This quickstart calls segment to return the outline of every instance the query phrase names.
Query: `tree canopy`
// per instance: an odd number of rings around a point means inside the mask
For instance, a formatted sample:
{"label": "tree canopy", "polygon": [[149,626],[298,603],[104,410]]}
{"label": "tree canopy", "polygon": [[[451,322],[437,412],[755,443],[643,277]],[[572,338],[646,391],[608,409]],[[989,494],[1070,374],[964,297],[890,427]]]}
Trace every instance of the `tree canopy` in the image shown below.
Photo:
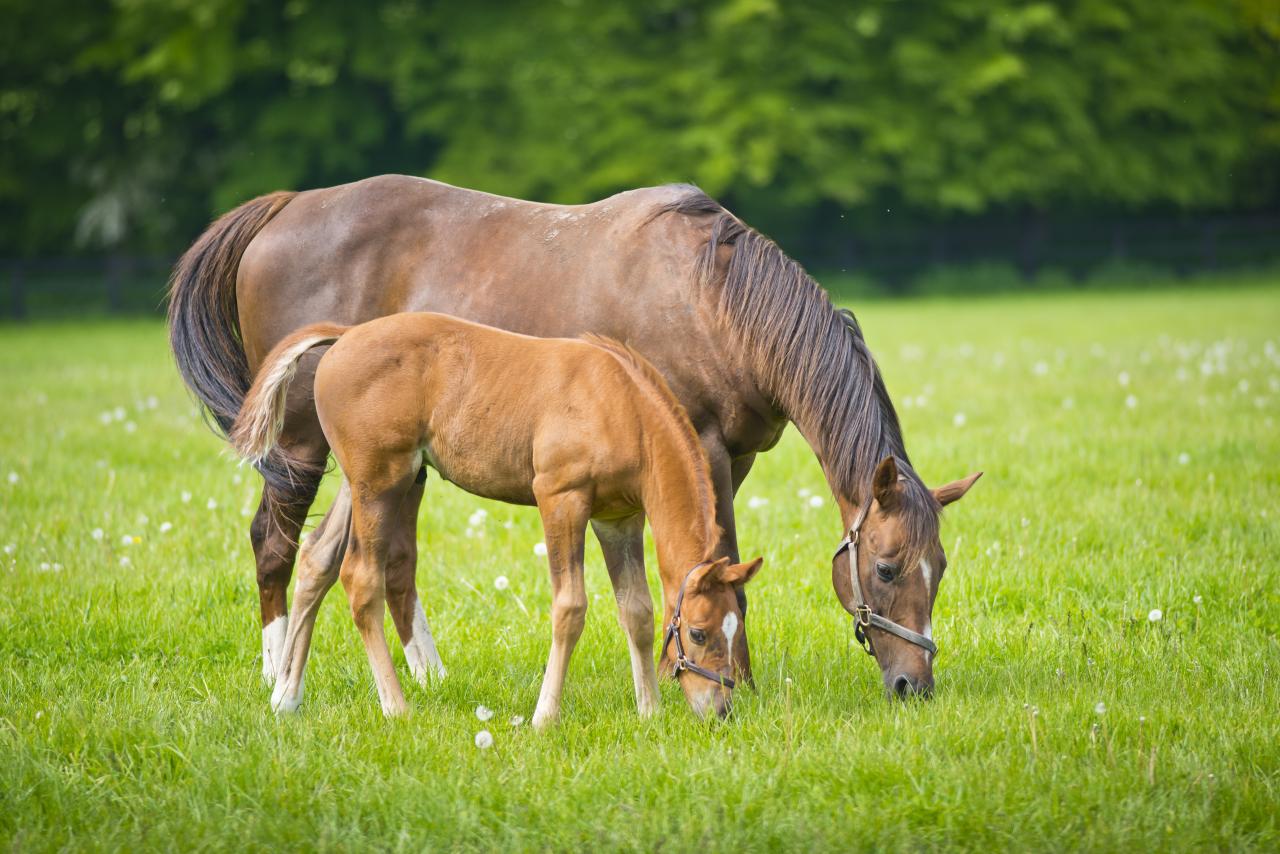
{"label": "tree canopy", "polygon": [[13,255],[115,247],[164,252],[180,250],[210,217],[264,191],[327,185],[387,171],[409,172],[504,194],[562,202],[584,202],[632,186],[688,180],[734,204],[744,216],[767,216],[771,207],[833,206],[847,211],[897,205],[931,215],[962,216],[998,209],[1173,207],[1192,210],[1273,207],[1280,197],[1280,7],[1272,0],[1077,0],[1070,2],[967,0],[784,3],[767,0],[524,3],[294,0],[68,0],[55,6],[27,0],[0,0],[6,24],[0,37],[0,252]]}

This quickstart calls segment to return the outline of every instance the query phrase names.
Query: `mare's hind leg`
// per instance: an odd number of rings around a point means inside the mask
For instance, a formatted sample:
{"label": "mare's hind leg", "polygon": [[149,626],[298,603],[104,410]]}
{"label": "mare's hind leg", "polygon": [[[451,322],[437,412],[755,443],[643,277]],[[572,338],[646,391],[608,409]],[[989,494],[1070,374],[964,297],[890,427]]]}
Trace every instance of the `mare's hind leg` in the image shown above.
{"label": "mare's hind leg", "polygon": [[389,716],[407,712],[407,705],[393,665],[383,626],[386,603],[386,572],[392,544],[403,521],[404,505],[414,484],[415,476],[420,464],[419,460],[405,458],[403,466],[390,460],[379,461],[380,473],[373,479],[362,478],[354,472],[348,471],[353,480],[353,508],[351,534],[340,575],[373,672],[383,712]]}
{"label": "mare's hind leg", "polygon": [[440,657],[416,589],[416,523],[424,488],[426,472],[425,468],[420,470],[413,486],[403,502],[400,521],[395,530],[390,548],[386,579],[388,607],[404,648],[406,660],[415,679],[425,687],[430,677],[441,678],[445,675],[445,668]]}
{"label": "mare's hind leg", "polygon": [[646,580],[643,546],[644,515],[638,514],[630,518],[610,522],[592,521],[592,527],[600,543],[611,579],[618,608],[618,617],[628,641],[637,707],[641,716],[648,716],[658,709],[659,697],[653,652],[654,639],[653,602]]}
{"label": "mare's hind leg", "polygon": [[300,550],[298,579],[295,587],[293,609],[283,650],[283,657],[271,701],[272,707],[279,712],[291,712],[296,710],[302,699],[304,676],[315,620],[324,597],[337,579],[340,564],[345,550],[351,523],[351,494],[348,482],[344,479],[337,497],[324,518]]}
{"label": "mare's hind leg", "polygon": [[535,478],[535,492],[543,522],[552,586],[552,642],[547,666],[532,724],[537,728],[542,728],[554,722],[559,716],[563,686],[570,658],[584,627],[587,604],[583,570],[585,531],[590,514],[590,499],[585,493],[578,491],[545,495],[539,494]]}
{"label": "mare's hind leg", "polygon": [[259,507],[250,527],[250,536],[255,556],[263,632],[262,676],[270,686],[282,662],[287,630],[287,592],[298,547],[299,534],[322,478],[328,455],[328,445],[318,422],[311,391],[314,368],[320,354],[307,354],[299,364],[298,373],[287,394],[285,420],[278,444],[281,450],[298,463],[292,482],[284,486],[264,487]]}

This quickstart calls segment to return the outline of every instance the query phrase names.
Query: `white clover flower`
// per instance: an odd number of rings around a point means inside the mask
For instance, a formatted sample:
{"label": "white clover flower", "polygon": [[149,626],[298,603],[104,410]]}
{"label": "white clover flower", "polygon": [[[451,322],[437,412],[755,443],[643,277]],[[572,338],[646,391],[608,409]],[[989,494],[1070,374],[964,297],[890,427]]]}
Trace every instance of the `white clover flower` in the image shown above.
{"label": "white clover flower", "polygon": [[1126,397],[1125,406],[1130,409],[1135,409],[1138,404],[1138,398],[1131,394]]}
{"label": "white clover flower", "polygon": [[482,508],[479,508],[473,512],[468,519],[468,524],[473,527],[477,527],[482,524],[483,524],[487,517],[487,511]]}
{"label": "white clover flower", "polygon": [[1117,378],[1118,381],[1121,386],[1126,387],[1130,385],[1130,374],[1126,371],[1121,371]]}
{"label": "white clover flower", "polygon": [[46,572],[50,570],[51,566],[49,562],[42,562],[38,565],[40,570]]}
{"label": "white clover flower", "polygon": [[797,496],[801,498],[806,498],[810,496],[813,492],[808,488],[801,488],[797,490]]}
{"label": "white clover flower", "polygon": [[98,419],[101,423],[105,425],[109,425],[113,420],[111,411],[105,411],[99,414]]}
{"label": "white clover flower", "polygon": [[524,724],[525,720],[523,716],[519,715],[513,715],[510,720],[510,725],[513,727],[518,727]]}
{"label": "white clover flower", "polygon": [[91,537],[96,541],[101,541],[104,539],[105,533],[102,528],[98,527],[99,528],[94,528],[91,532]]}
{"label": "white clover flower", "polygon": [[482,722],[486,722],[493,718],[494,713],[493,710],[482,704],[476,707],[475,712],[476,718]]}
{"label": "white clover flower", "polygon": [[1033,371],[1036,375],[1041,376],[1047,375],[1049,371],[1049,365],[1044,361],[1037,361],[1033,367]]}
{"label": "white clover flower", "polygon": [[1158,622],[1162,619],[1163,615],[1162,611],[1159,609],[1152,609],[1148,615],[1148,620],[1153,623]]}
{"label": "white clover flower", "polygon": [[160,524],[159,529],[160,533],[166,533],[172,530],[173,526],[171,522],[165,521]]}
{"label": "white clover flower", "polygon": [[490,731],[486,729],[476,733],[474,741],[476,747],[483,750],[491,748],[494,743],[494,738]]}
{"label": "white clover flower", "polygon": [[539,542],[534,545],[533,550],[534,554],[539,557],[545,557],[547,554],[547,545],[543,542]]}
{"label": "white clover flower", "polygon": [[127,556],[121,556],[119,559],[119,565],[122,567],[127,567],[131,565],[131,559]]}
{"label": "white clover flower", "polygon": [[929,401],[927,396],[923,395],[918,395],[915,399],[915,406],[918,408],[926,408]]}
{"label": "white clover flower", "polygon": [[182,503],[189,503],[192,498],[192,492],[183,489],[180,496]]}
{"label": "white clover flower", "polygon": [[218,505],[216,499],[212,498],[209,498],[206,504],[206,508],[211,511],[216,510]]}
{"label": "white clover flower", "polygon": [[119,421],[124,421],[127,416],[127,410],[122,406],[116,406],[112,413],[114,420]]}
{"label": "white clover flower", "polygon": [[147,397],[146,402],[146,407],[153,410],[158,408],[159,402],[157,397],[153,395]]}
{"label": "white clover flower", "polygon": [[124,428],[127,433],[134,433],[137,429],[136,423],[132,421],[129,421],[124,424]]}
{"label": "white clover flower", "polygon": [[1100,701],[1095,706],[1094,710],[1097,715],[1104,715],[1106,711],[1105,703]]}
{"label": "white clover flower", "polygon": [[8,483],[15,484],[19,482],[20,478],[19,474],[15,471],[11,471],[7,477]]}
{"label": "white clover flower", "polygon": [[132,535],[124,535],[121,539],[121,545],[126,546],[130,546],[134,543],[134,539]]}
{"label": "white clover flower", "polygon": [[758,509],[765,506],[769,503],[768,499],[758,496],[751,496],[748,500],[747,504],[750,509]]}
{"label": "white clover flower", "polygon": [[815,508],[819,508],[823,506],[824,502],[823,497],[815,495],[808,498],[808,506]]}
{"label": "white clover flower", "polygon": [[494,587],[500,591],[508,589],[510,583],[508,578],[504,575],[499,575],[494,580]]}
{"label": "white clover flower", "polygon": [[1191,459],[1190,455],[1186,452],[1179,453],[1178,460],[1179,464],[1186,465],[1190,463]]}
{"label": "white clover flower", "polygon": [[963,427],[967,421],[967,416],[962,412],[957,412],[953,417],[953,425],[956,427]]}
{"label": "white clover flower", "polygon": [[5,555],[13,555],[16,551],[16,544],[10,543],[5,545],[3,550]]}

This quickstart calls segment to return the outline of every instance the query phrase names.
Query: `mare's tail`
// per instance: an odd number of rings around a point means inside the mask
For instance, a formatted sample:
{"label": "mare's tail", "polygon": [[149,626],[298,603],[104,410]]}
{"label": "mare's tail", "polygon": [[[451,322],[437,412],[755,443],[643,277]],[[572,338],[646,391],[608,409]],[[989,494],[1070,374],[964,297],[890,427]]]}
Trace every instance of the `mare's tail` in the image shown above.
{"label": "mare's tail", "polygon": [[[288,387],[296,371],[298,360],[313,347],[334,342],[350,327],[326,323],[320,323],[303,327],[281,340],[266,357],[229,430],[229,438],[237,453],[260,467],[274,450],[283,425]],[[288,469],[289,461],[285,454],[275,453],[276,464]]]}
{"label": "mare's tail", "polygon": [[[238,414],[252,379],[240,335],[236,295],[237,272],[242,255],[252,240],[296,194],[291,192],[276,192],[249,201],[222,216],[207,228],[176,264],[170,280],[168,318],[170,345],[183,380],[210,415],[218,430],[226,436]],[[266,458],[258,466],[269,484],[289,490],[286,466]]]}

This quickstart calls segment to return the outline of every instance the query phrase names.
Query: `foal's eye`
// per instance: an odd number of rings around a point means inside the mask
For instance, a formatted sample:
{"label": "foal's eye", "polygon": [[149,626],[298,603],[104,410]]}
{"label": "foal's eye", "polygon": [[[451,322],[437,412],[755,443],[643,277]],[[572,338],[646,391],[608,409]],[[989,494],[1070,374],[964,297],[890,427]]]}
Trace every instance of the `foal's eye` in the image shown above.
{"label": "foal's eye", "polygon": [[896,574],[897,567],[891,564],[881,562],[876,564],[876,572],[881,581],[888,583],[892,582]]}
{"label": "foal's eye", "polygon": [[689,632],[690,638],[693,642],[701,645],[706,643],[707,637],[704,630],[697,628],[690,628]]}

